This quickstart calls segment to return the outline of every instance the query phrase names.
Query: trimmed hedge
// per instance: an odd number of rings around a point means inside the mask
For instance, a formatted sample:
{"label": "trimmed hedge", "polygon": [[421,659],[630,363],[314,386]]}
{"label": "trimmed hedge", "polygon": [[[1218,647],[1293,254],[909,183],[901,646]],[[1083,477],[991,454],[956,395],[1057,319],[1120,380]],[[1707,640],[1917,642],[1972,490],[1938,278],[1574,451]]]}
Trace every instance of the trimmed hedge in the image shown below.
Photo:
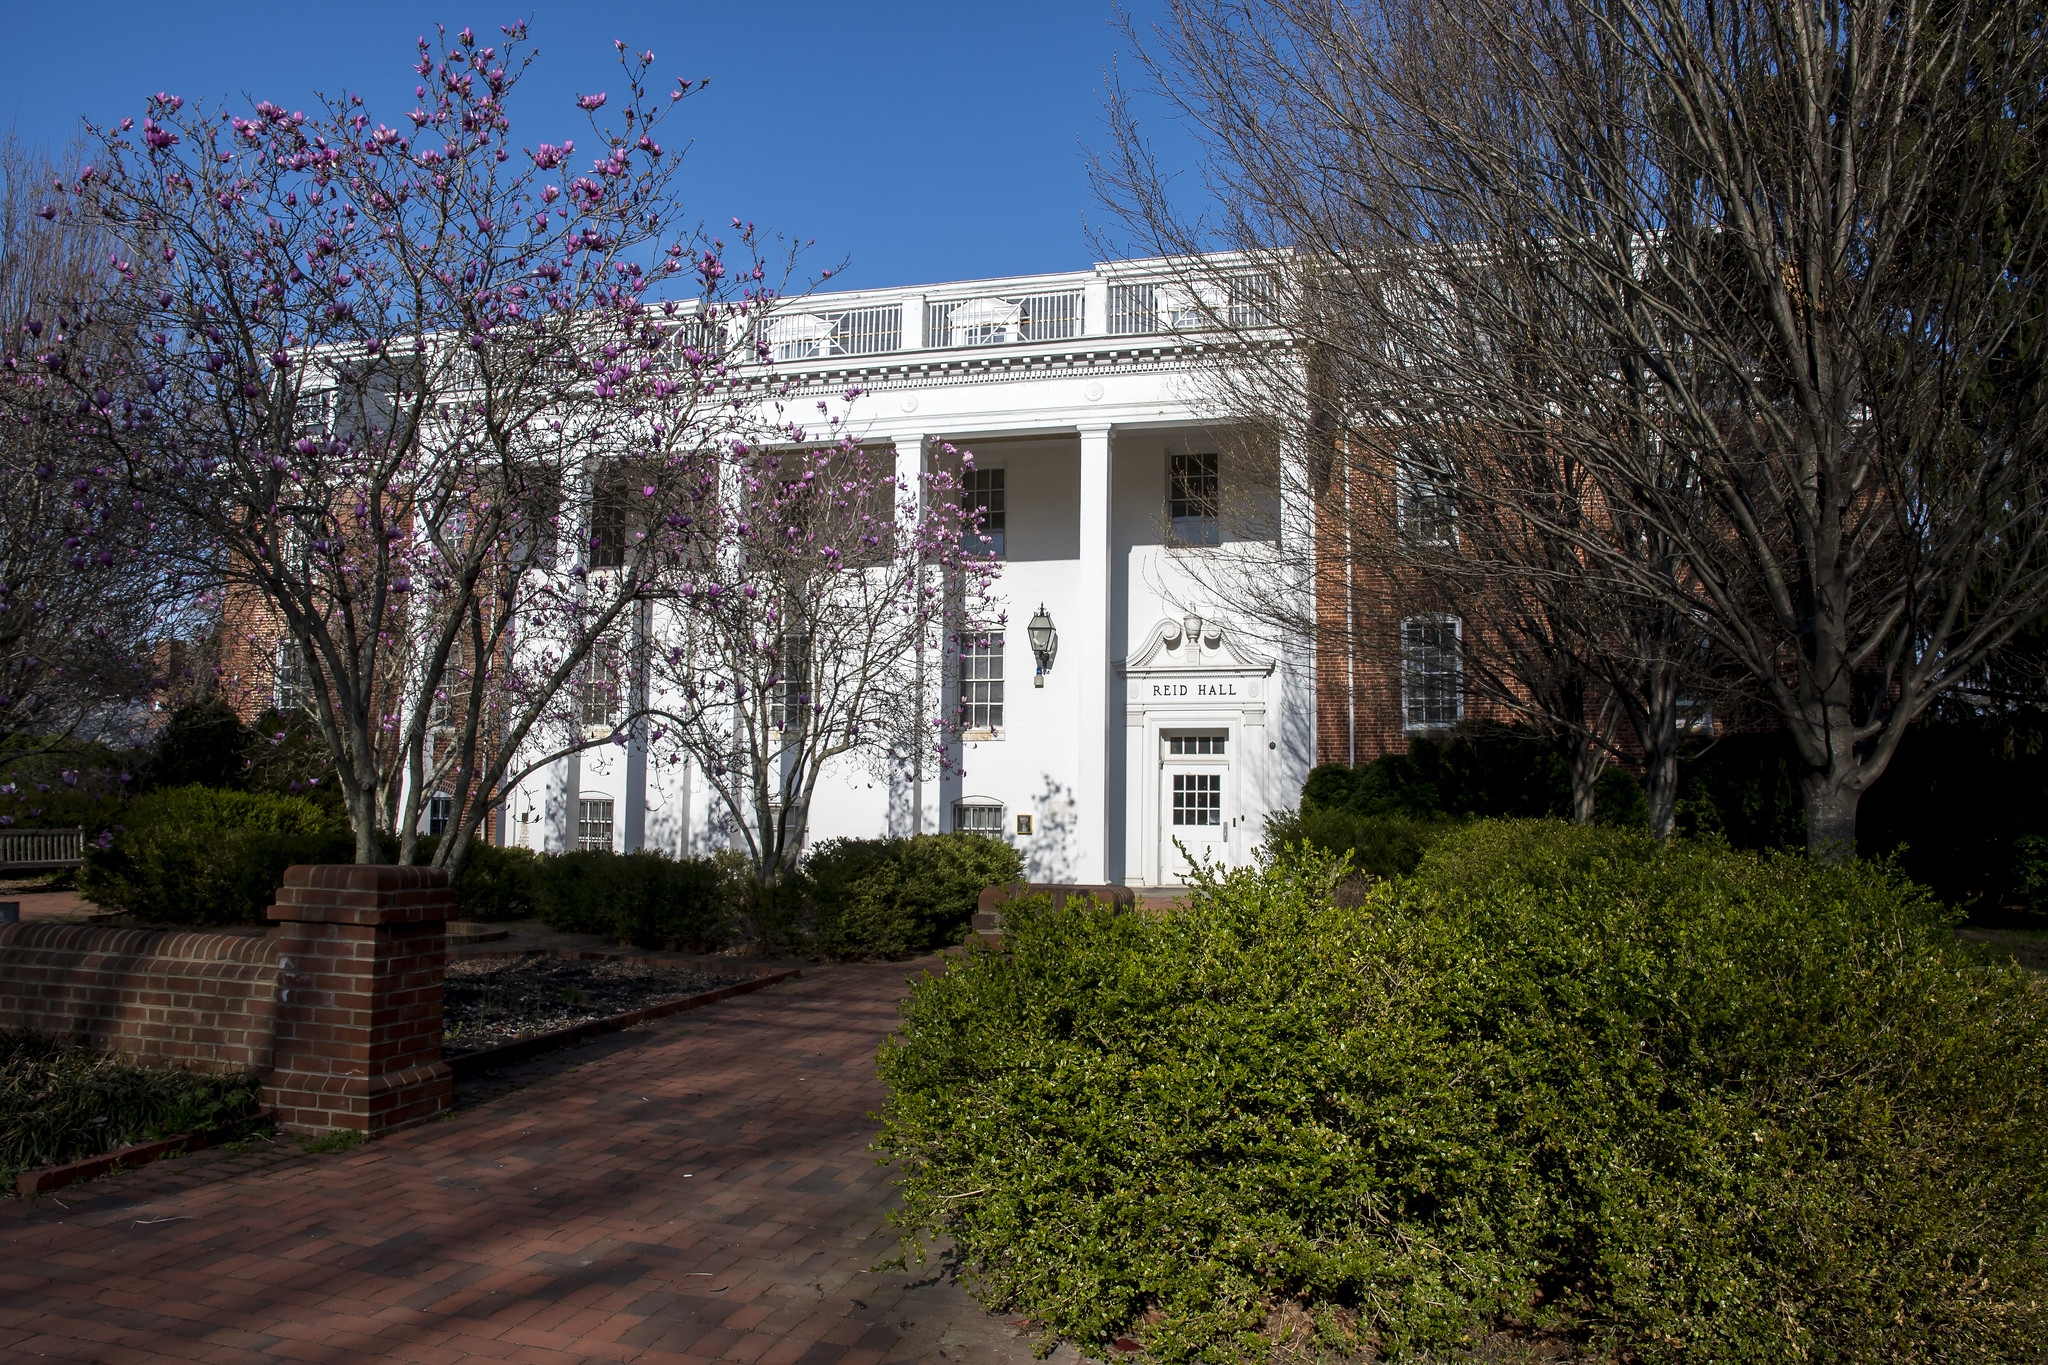
{"label": "trimmed hedge", "polygon": [[983,835],[959,832],[898,838],[866,839],[841,838],[822,842],[805,857],[796,883],[806,909],[811,947],[827,956],[843,958],[899,957],[956,942],[967,932],[982,889],[1023,879],[1022,856],[1006,842]]}
{"label": "trimmed hedge", "polygon": [[601,934],[645,948],[701,946],[721,939],[727,899],[724,874],[710,859],[674,859],[645,850],[627,854],[605,851],[575,851],[536,859],[535,896],[539,917],[552,928],[566,932]]}
{"label": "trimmed hedge", "polygon": [[105,908],[119,910],[152,923],[179,925],[219,925],[262,922],[287,867],[301,863],[353,862],[355,841],[345,826],[336,829],[327,813],[301,797],[224,790],[195,785],[151,792],[126,804],[122,825],[107,848],[88,847],[77,881],[82,896]]}
{"label": "trimmed hedge", "polygon": [[1659,847],[1634,834],[1524,821],[1450,830],[1411,876],[1377,886],[1349,908],[1332,901],[1340,864],[1304,850],[1197,885],[1187,910],[1167,916],[1120,913],[1083,901],[1010,907],[1007,952],[980,952],[915,986],[880,1070],[891,1091],[880,1145],[906,1173],[900,1225],[913,1241],[950,1237],[989,1307],[1022,1314],[1093,1351],[1126,1334],[1158,1361],[1265,1359],[1261,1325],[1274,1308],[1304,1308],[1332,1350],[1454,1348],[1480,1333],[1517,1325],[1641,1361],[1999,1361],[2034,1357],[2048,1318],[2048,984],[2016,968],[1985,965],[1956,950],[1948,913],[1888,868],[1736,853],[1711,842]]}
{"label": "trimmed hedge", "polygon": [[532,917],[538,912],[540,861],[535,852],[524,848],[495,846],[478,839],[471,842],[452,884],[458,919],[483,922],[520,920]]}

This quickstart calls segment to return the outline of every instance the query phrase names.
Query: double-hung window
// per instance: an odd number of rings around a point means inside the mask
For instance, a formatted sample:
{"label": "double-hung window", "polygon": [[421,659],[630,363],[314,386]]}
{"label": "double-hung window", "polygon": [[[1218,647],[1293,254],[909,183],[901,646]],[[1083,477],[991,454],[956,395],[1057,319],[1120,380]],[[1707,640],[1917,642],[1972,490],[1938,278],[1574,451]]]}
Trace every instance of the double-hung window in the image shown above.
{"label": "double-hung window", "polygon": [[1168,508],[1172,537],[1177,544],[1208,546],[1220,543],[1220,484],[1217,454],[1174,454],[1169,456]]}
{"label": "double-hung window", "polygon": [[594,569],[623,567],[626,557],[631,499],[626,472],[610,467],[600,474],[593,489],[589,522],[589,566]]}
{"label": "double-hung window", "polygon": [[428,821],[428,834],[432,837],[439,837],[446,833],[452,820],[453,806],[453,796],[444,794],[438,794],[429,798],[427,811]]}
{"label": "double-hung window", "polygon": [[970,735],[993,737],[1004,727],[1004,635],[1000,632],[960,636],[960,716],[963,727]]}
{"label": "double-hung window", "polygon": [[1461,717],[1462,697],[1461,624],[1456,617],[1433,615],[1408,618],[1401,625],[1403,726],[1410,730],[1439,729],[1456,724]]}
{"label": "double-hung window", "polygon": [[611,726],[618,714],[621,697],[621,680],[616,651],[606,642],[601,641],[591,652],[586,661],[578,689],[577,704],[580,724],[587,728]]}
{"label": "double-hung window", "polygon": [[802,730],[811,704],[808,670],[808,639],[800,633],[787,633],[779,638],[775,674],[771,682],[771,728],[779,732]]}
{"label": "double-hung window", "polygon": [[313,698],[309,659],[306,652],[297,639],[287,633],[278,643],[274,668],[274,705],[279,712],[309,711]]}
{"label": "double-hung window", "polygon": [[1427,454],[1411,452],[1402,458],[1398,469],[1399,519],[1401,535],[1409,544],[1421,546],[1451,546],[1457,539],[1456,512],[1451,471],[1443,462]]}
{"label": "double-hung window", "polygon": [[1005,471],[1001,468],[968,470],[963,472],[960,495],[962,510],[970,524],[962,528],[962,552],[970,556],[1001,558],[1005,553],[1006,507]]}
{"label": "double-hung window", "polygon": [[578,851],[613,851],[614,803],[612,799],[580,799],[578,803]]}

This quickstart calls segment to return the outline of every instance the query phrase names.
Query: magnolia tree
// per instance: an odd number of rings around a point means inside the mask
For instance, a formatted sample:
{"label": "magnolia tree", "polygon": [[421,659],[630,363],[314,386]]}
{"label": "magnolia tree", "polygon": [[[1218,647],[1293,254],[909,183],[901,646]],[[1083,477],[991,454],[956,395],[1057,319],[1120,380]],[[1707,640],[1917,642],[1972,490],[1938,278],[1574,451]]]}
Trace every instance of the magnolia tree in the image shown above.
{"label": "magnolia tree", "polygon": [[649,662],[657,694],[652,743],[692,758],[744,839],[760,885],[770,884],[796,863],[815,787],[833,761],[893,780],[948,764],[960,718],[944,707],[944,677],[961,646],[1002,623],[989,597],[998,566],[992,556],[975,552],[983,511],[961,497],[961,470],[972,468],[972,457],[944,446],[939,466],[914,483],[900,478],[892,455],[844,438],[823,447],[735,448],[719,488],[716,516],[698,522],[704,533],[697,558],[674,592],[675,629],[664,633]]}
{"label": "magnolia tree", "polygon": [[259,640],[275,639],[278,701],[308,710],[323,734],[355,830],[358,861],[379,861],[381,836],[397,835],[400,862],[411,862],[427,801],[441,795],[449,821],[433,861],[458,865],[481,817],[525,770],[608,735],[591,736],[569,711],[593,654],[693,561],[716,453],[759,434],[760,395],[734,389],[750,311],[777,292],[751,226],[734,221],[731,244],[686,220],[678,199],[682,149],[660,142],[669,108],[693,88],[652,89],[653,54],[619,50],[621,92],[579,95],[584,144],[518,141],[510,110],[534,51],[522,23],[486,43],[468,30],[418,43],[416,106],[386,124],[353,92],[321,97],[306,113],[261,100],[244,112],[190,106],[171,93],[150,98],[140,123],[90,129],[99,147],[56,205],[115,242],[94,306],[123,341],[115,356],[86,355],[49,338],[11,359],[44,384],[46,421],[62,421],[153,515],[188,529],[175,563],[180,587]]}
{"label": "magnolia tree", "polygon": [[[130,742],[157,672],[156,650],[178,624],[161,588],[157,551],[169,533],[90,446],[74,440],[70,422],[47,411],[51,380],[42,367],[10,355],[0,381],[0,576],[0,760],[11,765],[0,785],[0,825],[44,818],[44,791],[87,785],[119,787],[120,772],[87,771],[85,744]],[[58,219],[48,204],[55,167],[12,142],[0,146],[0,334],[33,353],[57,348],[100,354],[110,345],[108,329],[78,302],[106,261],[105,245],[87,225]]]}

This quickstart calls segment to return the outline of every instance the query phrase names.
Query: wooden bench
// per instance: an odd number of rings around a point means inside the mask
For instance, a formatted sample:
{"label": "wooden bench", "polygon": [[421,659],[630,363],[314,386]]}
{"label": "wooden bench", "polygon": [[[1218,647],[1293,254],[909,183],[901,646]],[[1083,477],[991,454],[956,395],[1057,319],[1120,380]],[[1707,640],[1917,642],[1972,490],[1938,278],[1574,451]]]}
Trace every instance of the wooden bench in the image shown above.
{"label": "wooden bench", "polygon": [[61,870],[79,867],[82,862],[85,831],[81,828],[65,829],[0,829],[0,872]]}

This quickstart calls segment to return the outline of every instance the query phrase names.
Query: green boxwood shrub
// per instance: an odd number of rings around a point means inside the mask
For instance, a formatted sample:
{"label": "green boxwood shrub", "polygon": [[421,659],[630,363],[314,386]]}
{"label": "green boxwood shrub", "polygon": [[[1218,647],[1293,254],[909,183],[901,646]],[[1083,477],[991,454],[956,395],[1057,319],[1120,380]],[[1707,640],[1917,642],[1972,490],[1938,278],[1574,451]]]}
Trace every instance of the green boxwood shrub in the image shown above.
{"label": "green boxwood shrub", "polygon": [[624,854],[607,851],[577,851],[538,858],[534,886],[539,917],[552,928],[566,932],[601,934],[645,948],[700,946],[720,940],[727,911],[725,877],[717,865],[708,859],[673,859],[650,850]]}
{"label": "green boxwood shrub", "polygon": [[1617,1359],[1652,1361],[2002,1361],[2035,1357],[2048,1320],[2048,984],[2016,967],[1986,965],[1957,951],[1948,913],[1887,867],[1738,853],[1710,841],[1659,847],[1631,833],[1525,821],[1450,830],[1412,874],[1339,906],[1328,858],[1295,855],[1198,884],[1186,910],[1163,916],[1029,902],[1009,909],[1007,952],[979,952],[916,985],[880,1067],[890,1091],[881,1145],[905,1173],[901,1225],[913,1240],[949,1237],[988,1304],[1092,1348],[1129,1334],[1157,1361],[1265,1359],[1259,1327],[1277,1306],[1305,1309],[1335,1351],[1449,1349],[1504,1326],[1555,1334]]}
{"label": "green boxwood shrub", "polygon": [[1022,857],[1008,843],[982,835],[958,832],[900,838],[828,840],[811,850],[796,880],[806,909],[812,948],[829,956],[845,958],[899,957],[957,941],[966,933],[982,889],[1023,879]]}
{"label": "green boxwood shrub", "polygon": [[149,793],[125,804],[122,825],[107,848],[89,846],[77,880],[80,893],[103,908],[123,911],[152,923],[175,925],[219,925],[262,922],[286,868],[297,863],[353,862],[355,842],[345,826],[336,829],[328,813],[301,797],[232,791],[193,785]]}
{"label": "green boxwood shrub", "polygon": [[1351,869],[1358,874],[1383,880],[1414,872],[1430,844],[1443,833],[1445,826],[1394,816],[1372,816],[1333,806],[1310,804],[1305,791],[1301,809],[1270,813],[1265,820],[1266,846],[1276,851],[1304,844],[1330,855],[1349,855]]}
{"label": "green boxwood shrub", "polygon": [[479,839],[471,841],[452,884],[459,919],[483,922],[520,920],[536,915],[539,892],[539,858],[529,849],[491,845]]}

